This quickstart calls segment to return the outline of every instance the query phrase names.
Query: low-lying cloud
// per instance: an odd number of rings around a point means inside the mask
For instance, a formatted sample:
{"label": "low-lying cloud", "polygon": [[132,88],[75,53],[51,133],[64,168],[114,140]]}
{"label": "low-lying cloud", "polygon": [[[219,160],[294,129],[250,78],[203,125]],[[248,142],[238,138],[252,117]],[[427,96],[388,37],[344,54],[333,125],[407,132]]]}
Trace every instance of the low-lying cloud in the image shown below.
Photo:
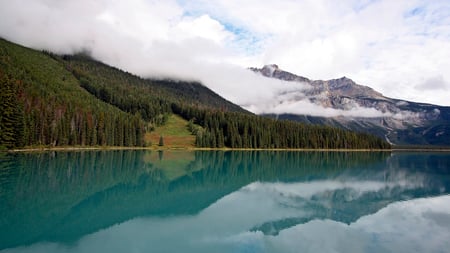
{"label": "low-lying cloud", "polygon": [[349,109],[344,110],[327,107],[311,102],[307,96],[305,96],[300,100],[297,99],[302,96],[296,93],[296,99],[284,99],[280,97],[267,101],[260,101],[254,104],[244,106],[245,108],[258,114],[286,114],[307,115],[325,117],[337,117],[342,116],[346,117],[365,118],[388,117],[394,116],[390,113],[384,113],[373,108],[367,108],[356,105]]}

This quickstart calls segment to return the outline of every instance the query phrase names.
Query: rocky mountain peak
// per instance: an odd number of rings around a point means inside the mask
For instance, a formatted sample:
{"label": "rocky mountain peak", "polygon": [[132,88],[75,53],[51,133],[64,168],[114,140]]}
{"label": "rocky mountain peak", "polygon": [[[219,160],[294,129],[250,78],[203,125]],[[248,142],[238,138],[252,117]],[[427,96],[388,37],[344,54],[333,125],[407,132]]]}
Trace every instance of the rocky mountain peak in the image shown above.
{"label": "rocky mountain peak", "polygon": [[267,77],[273,77],[273,74],[274,76],[275,71],[279,70],[279,69],[278,65],[274,64],[269,64],[271,65],[266,65],[260,70],[263,75]]}
{"label": "rocky mountain peak", "polygon": [[340,78],[328,80],[313,80],[282,70],[275,63],[261,68],[250,68],[256,73],[269,78],[292,82],[300,82],[308,84],[311,88],[279,93],[279,97],[273,98],[277,101],[273,104],[288,103],[294,103],[301,100],[306,100],[325,109],[329,108],[346,112],[353,111],[355,115],[331,117],[318,117],[300,114],[296,115],[291,112],[281,113],[277,112],[277,118],[295,120],[307,123],[330,125],[356,131],[374,134],[395,144],[410,145],[450,145],[450,122],[450,107],[445,107],[399,100],[386,97],[368,86],[358,84],[346,76]]}
{"label": "rocky mountain peak", "polygon": [[266,65],[261,68],[249,68],[253,71],[262,75],[266,77],[273,78],[285,81],[300,82],[311,84],[312,88],[307,95],[316,95],[324,92],[329,96],[369,97],[378,98],[383,98],[383,95],[380,93],[375,91],[369,87],[357,84],[351,79],[345,76],[337,79],[333,79],[325,81],[321,80],[311,80],[302,76],[297,75],[280,69],[278,65],[274,64],[269,64],[271,65]]}
{"label": "rocky mountain peak", "polygon": [[268,68],[273,69],[277,70],[275,69],[279,69],[278,65],[276,64],[267,64],[269,65],[265,65],[264,64],[263,69]]}
{"label": "rocky mountain peak", "polygon": [[258,68],[250,68],[250,70],[255,71],[253,72],[261,74],[266,77],[274,78],[286,81],[305,82],[309,82],[311,81],[307,78],[300,76],[294,74],[283,70],[279,68],[279,66],[275,64],[264,65],[262,69]]}

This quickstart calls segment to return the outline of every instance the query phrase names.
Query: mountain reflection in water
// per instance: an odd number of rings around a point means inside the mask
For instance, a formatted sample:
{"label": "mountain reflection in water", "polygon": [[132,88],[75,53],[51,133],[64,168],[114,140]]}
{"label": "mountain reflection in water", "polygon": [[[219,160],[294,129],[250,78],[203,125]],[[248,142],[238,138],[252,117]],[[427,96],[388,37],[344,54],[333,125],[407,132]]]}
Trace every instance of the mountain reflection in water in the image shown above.
{"label": "mountain reflection in water", "polygon": [[[415,242],[412,238],[433,230],[441,233],[433,238],[433,246],[437,252],[449,243],[439,237],[448,238],[450,229],[450,200],[448,194],[450,182],[450,155],[446,153],[329,152],[233,151],[158,152],[152,151],[123,151],[98,151],[1,154],[0,173],[0,249],[15,252],[92,252],[96,251],[129,252],[131,248],[138,252],[263,252],[334,251],[342,252],[391,251],[406,252]],[[388,237],[397,235],[396,244]],[[420,246],[428,252],[427,242]]]}

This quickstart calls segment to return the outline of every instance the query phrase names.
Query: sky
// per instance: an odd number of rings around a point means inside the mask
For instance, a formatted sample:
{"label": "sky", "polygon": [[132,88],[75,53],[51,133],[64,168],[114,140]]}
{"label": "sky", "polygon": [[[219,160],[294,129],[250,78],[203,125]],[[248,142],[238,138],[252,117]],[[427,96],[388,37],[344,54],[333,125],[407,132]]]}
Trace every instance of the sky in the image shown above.
{"label": "sky", "polygon": [[[450,106],[450,0],[438,0],[280,0],[276,1],[256,0],[125,0],[0,0],[0,37],[36,49],[44,49],[59,53],[90,52],[93,57],[103,62],[144,77],[169,78],[199,81],[227,99],[255,112],[275,112],[269,102],[285,90],[306,89],[303,84],[293,84],[260,77],[247,70],[248,67],[261,67],[267,64],[276,64],[282,69],[315,80],[327,80],[345,76],[360,84],[371,87],[386,96],[405,100]],[[300,112],[306,111],[317,115],[334,116],[339,113],[324,109],[305,100],[296,106]]]}

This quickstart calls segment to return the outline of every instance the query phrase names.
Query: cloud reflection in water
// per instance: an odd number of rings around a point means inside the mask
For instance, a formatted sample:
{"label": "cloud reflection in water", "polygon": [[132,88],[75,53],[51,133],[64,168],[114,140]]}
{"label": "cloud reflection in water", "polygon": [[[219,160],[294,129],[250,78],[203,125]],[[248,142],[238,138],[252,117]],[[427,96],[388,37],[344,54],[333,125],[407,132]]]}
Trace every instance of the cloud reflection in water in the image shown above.
{"label": "cloud reflection in water", "polygon": [[[191,216],[151,217],[137,218],[85,236],[72,245],[66,245],[54,243],[41,243],[7,250],[3,252],[179,252],[180,248],[185,252],[441,252],[449,248],[450,224],[450,195],[391,203],[395,196],[423,186],[420,176],[416,181],[351,181],[327,180],[304,183],[253,183],[222,198],[196,215]],[[375,198],[376,205],[371,204]]]}

